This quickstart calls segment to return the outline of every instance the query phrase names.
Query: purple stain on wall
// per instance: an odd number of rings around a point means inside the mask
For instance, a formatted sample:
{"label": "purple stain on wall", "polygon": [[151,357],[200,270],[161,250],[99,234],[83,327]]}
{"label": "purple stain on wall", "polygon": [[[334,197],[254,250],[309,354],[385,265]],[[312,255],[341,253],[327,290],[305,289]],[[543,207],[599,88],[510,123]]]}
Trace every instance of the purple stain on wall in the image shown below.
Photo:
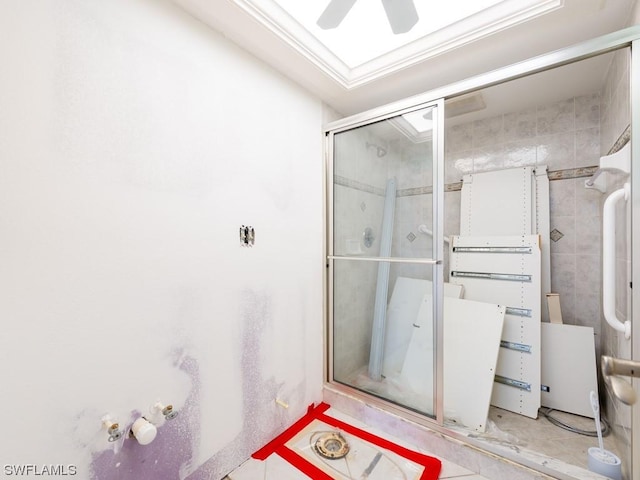
{"label": "purple stain on wall", "polygon": [[242,318],[244,325],[241,348],[242,386],[242,414],[243,422],[241,431],[232,441],[208,460],[192,474],[188,477],[188,480],[217,480],[222,478],[288,426],[286,415],[275,415],[275,399],[280,386],[273,378],[264,379],[261,359],[261,343],[265,337],[264,331],[271,321],[272,315],[269,296],[246,290],[243,295]]}
{"label": "purple stain on wall", "polygon": [[[193,387],[178,417],[160,427],[156,439],[150,445],[142,446],[133,439],[127,439],[118,454],[108,450],[95,455],[92,463],[95,480],[176,480],[184,478],[188,480],[220,480],[257,450],[289,426],[289,421],[285,412],[276,409],[275,399],[281,386],[273,377],[265,378],[261,358],[261,349],[266,330],[273,317],[269,295],[246,290],[243,295],[241,318],[244,324],[239,355],[242,369],[241,387],[242,393],[242,427],[240,433],[229,443],[194,471],[192,463],[194,448],[198,444],[201,428],[215,428],[215,425],[200,426],[199,368],[195,360],[189,357],[182,359],[178,367],[190,376]],[[139,413],[131,417],[131,422],[139,417]],[[301,386],[300,396],[304,396],[304,387]],[[207,408],[215,408],[214,404]]]}
{"label": "purple stain on wall", "polygon": [[[176,480],[184,477],[190,469],[194,446],[198,441],[200,433],[199,367],[192,357],[178,355],[179,360],[177,366],[192,379],[192,388],[178,416],[159,427],[155,440],[149,445],[142,446],[133,438],[127,438],[120,450],[116,453],[111,449],[95,454],[92,462],[93,478],[99,480]],[[132,411],[132,418],[127,427],[142,414]]]}

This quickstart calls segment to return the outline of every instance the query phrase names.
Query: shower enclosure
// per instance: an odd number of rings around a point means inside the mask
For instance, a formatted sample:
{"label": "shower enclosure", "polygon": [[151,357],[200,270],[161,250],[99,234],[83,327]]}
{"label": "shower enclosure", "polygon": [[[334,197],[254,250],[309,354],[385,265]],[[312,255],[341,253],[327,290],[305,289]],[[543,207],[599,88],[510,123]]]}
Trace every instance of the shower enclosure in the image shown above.
{"label": "shower enclosure", "polygon": [[[430,417],[434,417],[438,375],[435,358],[440,328],[433,319],[438,318],[439,301],[421,305],[424,295],[437,300],[441,292],[443,245],[437,234],[443,227],[435,219],[441,218],[442,193],[438,176],[443,172],[437,161],[443,140],[440,127],[442,102],[416,107],[376,121],[332,135],[333,158],[330,185],[333,207],[330,213],[333,239],[329,250],[332,303],[332,377],[335,381],[386,399]],[[421,312],[420,338],[415,340],[425,344],[427,353],[415,359],[415,363],[405,362],[411,331],[398,325],[418,316]],[[403,376],[403,370],[416,369],[423,372],[422,378]],[[417,385],[408,385],[402,378],[411,378]]]}
{"label": "shower enclosure", "polygon": [[[527,322],[536,315],[530,309],[490,302],[472,303],[462,281],[451,268],[456,246],[466,248],[459,237],[464,220],[463,179],[466,175],[520,168],[548,181],[546,194],[550,212],[550,228],[532,231],[533,240],[512,246],[504,237],[498,246],[483,247],[484,251],[535,254],[544,278],[544,256],[550,257],[549,281],[542,281],[541,293],[558,292],[566,324],[595,333],[594,352],[599,372],[600,355],[640,360],[640,325],[631,307],[637,300],[630,286],[640,267],[640,255],[631,256],[640,246],[631,226],[637,222],[639,175],[611,171],[600,191],[583,186],[598,169],[599,158],[618,150],[638,133],[640,92],[631,86],[640,85],[639,28],[635,27],[421,95],[336,122],[326,128],[327,164],[327,386],[536,469],[536,462],[513,453],[519,449],[495,450],[495,444],[478,442],[490,422],[524,413],[496,410],[495,385],[528,395],[548,386],[500,377],[496,372],[506,349],[540,353],[540,346],[506,341],[500,337],[511,314]],[[631,339],[610,328],[602,317],[601,279],[602,239],[602,207],[608,195],[626,182],[630,184],[630,199],[617,206],[616,278],[615,309],[631,326]],[[630,446],[640,440],[640,407],[623,405],[598,373],[600,399],[614,435],[610,438],[623,460],[626,479],[640,468],[640,451]],[[501,111],[493,108],[496,95],[512,99]],[[528,413],[532,432],[538,428],[535,405]],[[528,282],[535,274],[499,279]],[[542,326],[548,323],[545,302],[540,307]],[[600,84],[579,81],[589,75],[597,75]],[[563,89],[561,79],[572,76],[571,88]],[[631,157],[638,158],[640,147],[631,143]],[[473,269],[461,274],[479,276]],[[569,456],[564,461],[581,466]],[[462,435],[459,425],[472,434]],[[538,99],[534,93],[549,92]]]}

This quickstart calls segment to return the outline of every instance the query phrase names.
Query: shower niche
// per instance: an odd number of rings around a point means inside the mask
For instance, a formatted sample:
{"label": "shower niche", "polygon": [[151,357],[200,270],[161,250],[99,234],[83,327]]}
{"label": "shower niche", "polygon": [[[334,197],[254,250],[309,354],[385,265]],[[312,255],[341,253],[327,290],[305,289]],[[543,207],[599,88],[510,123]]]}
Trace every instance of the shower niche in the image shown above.
{"label": "shower niche", "polygon": [[[544,341],[550,329],[546,293],[557,294],[564,324],[579,331],[588,351],[576,371],[590,370],[610,431],[605,447],[622,458],[627,472],[631,470],[631,411],[612,396],[598,372],[601,354],[631,359],[631,344],[602,321],[602,205],[608,194],[626,180],[614,172],[599,180],[604,190],[584,187],[598,168],[600,158],[620,149],[630,140],[631,108],[630,96],[631,48],[622,43],[617,50],[575,55],[579,62],[549,60],[549,67],[513,77],[479,79],[476,90],[457,93],[455,85],[437,92],[441,97],[425,95],[403,109],[371,111],[370,120],[340,121],[326,130],[330,155],[328,170],[328,383],[398,414],[468,439],[470,443],[534,467],[547,457],[566,476],[587,467],[586,449],[593,445],[594,418],[583,407],[560,412],[545,406]],[[623,204],[618,208],[617,263],[617,311],[631,320],[630,210]],[[485,200],[480,196],[482,178],[496,177],[499,188],[489,186]],[[553,424],[557,414],[569,429]],[[530,303],[519,301],[529,295]]]}

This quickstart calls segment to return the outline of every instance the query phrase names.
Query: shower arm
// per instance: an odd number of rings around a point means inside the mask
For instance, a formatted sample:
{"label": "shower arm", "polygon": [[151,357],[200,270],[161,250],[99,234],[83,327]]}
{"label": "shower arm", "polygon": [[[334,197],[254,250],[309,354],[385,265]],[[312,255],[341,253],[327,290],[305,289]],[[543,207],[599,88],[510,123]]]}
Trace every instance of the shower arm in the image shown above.
{"label": "shower arm", "polygon": [[[432,230],[428,229],[426,225],[422,224],[418,226],[418,232],[425,234],[433,238],[433,234]],[[450,239],[448,236],[444,236],[443,239],[445,243],[450,244]]]}

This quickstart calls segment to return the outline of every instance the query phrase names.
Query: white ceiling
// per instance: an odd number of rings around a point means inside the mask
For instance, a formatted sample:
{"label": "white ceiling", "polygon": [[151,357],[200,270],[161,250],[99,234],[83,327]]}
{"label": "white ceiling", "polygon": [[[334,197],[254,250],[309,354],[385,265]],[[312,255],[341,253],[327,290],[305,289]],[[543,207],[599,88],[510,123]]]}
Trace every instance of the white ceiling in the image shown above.
{"label": "white ceiling", "polygon": [[[449,50],[442,48],[434,55],[419,55],[413,51],[411,61],[396,62],[389,67],[382,66],[374,74],[358,78],[358,72],[349,71],[347,77],[341,76],[321,61],[316,53],[318,46],[311,41],[300,42],[300,24],[283,22],[282,10],[278,14],[263,5],[274,4],[273,0],[172,0],[191,14],[312,92],[342,115],[351,115],[417,94],[612,32],[628,26],[636,0],[559,0],[536,2],[553,6],[551,10],[524,21],[520,18],[513,26],[503,25],[483,36],[455,44]],[[603,59],[578,66],[575,73],[565,70],[562,75],[556,75],[553,82],[545,82],[529,90],[539,98],[538,102],[556,99],[560,91],[578,88],[585,93],[599,90],[603,80]],[[499,110],[504,107],[488,103],[488,107]],[[520,2],[537,3],[530,0],[516,0]],[[428,0],[415,0],[417,5]],[[496,95],[495,102],[500,102],[500,96]],[[437,5],[433,10],[436,16],[438,11]],[[519,95],[509,101],[518,101]],[[456,0],[440,0],[449,3]],[[514,0],[505,0],[505,4]]]}

